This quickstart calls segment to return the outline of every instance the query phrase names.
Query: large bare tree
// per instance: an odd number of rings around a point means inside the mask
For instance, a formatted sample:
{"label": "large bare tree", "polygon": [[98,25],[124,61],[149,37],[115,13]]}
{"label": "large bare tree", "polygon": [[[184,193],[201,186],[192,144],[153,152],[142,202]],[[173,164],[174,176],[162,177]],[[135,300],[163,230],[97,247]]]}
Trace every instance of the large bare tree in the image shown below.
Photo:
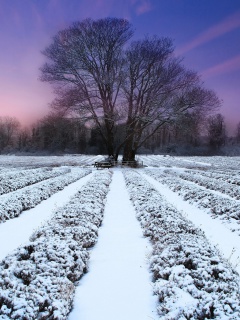
{"label": "large bare tree", "polygon": [[[59,32],[54,38],[52,44],[42,53],[50,60],[42,68],[42,80],[54,83],[57,97],[52,106],[63,115],[71,113],[80,116],[82,120],[94,125],[98,130],[105,144],[109,156],[114,154],[116,159],[123,148],[123,160],[134,160],[137,151],[159,128],[167,123],[172,123],[186,112],[206,113],[216,108],[220,103],[214,92],[205,89],[198,76],[195,72],[186,70],[180,59],[174,57],[174,50],[172,42],[169,38],[147,37],[143,40],[135,41],[127,47],[127,43],[133,34],[131,26],[125,19],[107,18],[94,21],[90,19],[75,23],[69,28]],[[117,128],[121,128],[120,134],[116,133]]]}
{"label": "large bare tree", "polygon": [[102,137],[109,155],[114,155],[114,135],[116,122],[119,118],[118,107],[119,98],[118,98],[123,78],[122,68],[124,63],[123,54],[123,47],[133,34],[132,28],[128,21],[123,19],[109,18],[94,21],[90,19],[75,23],[69,28],[59,32],[54,38],[52,44],[42,52],[50,60],[41,69],[42,73],[41,80],[50,82],[55,85],[58,96],[54,103],[55,108],[63,110],[65,112],[73,111],[79,115],[83,120],[93,122],[95,126],[99,129],[99,133]]}
{"label": "large bare tree", "polygon": [[[161,38],[153,37],[138,41],[133,42],[130,47],[126,52],[125,76],[124,89],[126,112],[127,116],[126,123],[126,135],[124,141],[124,147],[123,156],[124,160],[134,160],[137,150],[162,126],[167,123],[172,123],[178,119],[180,115],[192,111],[200,113],[206,113],[218,107],[220,103],[215,93],[209,90],[204,89],[198,75],[194,72],[186,70],[182,65],[180,60],[173,55],[173,48],[172,41],[168,38]],[[152,130],[145,130],[150,127]],[[143,134],[144,132],[149,134]]]}

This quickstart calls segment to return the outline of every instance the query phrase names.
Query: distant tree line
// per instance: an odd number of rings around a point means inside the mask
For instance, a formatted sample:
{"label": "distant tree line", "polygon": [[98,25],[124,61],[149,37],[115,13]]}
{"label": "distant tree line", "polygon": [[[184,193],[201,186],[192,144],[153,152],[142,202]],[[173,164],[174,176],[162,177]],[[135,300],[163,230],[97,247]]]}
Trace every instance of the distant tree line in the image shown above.
{"label": "distant tree line", "polygon": [[[90,154],[107,154],[106,146],[98,128],[93,126],[88,126],[77,118],[68,118],[54,114],[49,114],[29,128],[22,128],[17,119],[9,117],[0,117],[0,152],[3,154],[15,152],[42,154],[60,154],[67,153]],[[220,154],[225,147],[235,148],[239,147],[240,152],[240,121],[235,129],[235,133],[231,138],[227,135],[224,117],[219,113],[200,120],[198,114],[190,113],[182,116],[172,123],[167,123],[162,126],[152,135],[151,139],[147,139],[138,152],[148,154],[174,154],[209,155]],[[126,129],[124,124],[119,124],[117,129],[116,142],[121,141]],[[148,137],[149,133],[147,130],[143,133]],[[153,130],[149,127],[150,132]]]}

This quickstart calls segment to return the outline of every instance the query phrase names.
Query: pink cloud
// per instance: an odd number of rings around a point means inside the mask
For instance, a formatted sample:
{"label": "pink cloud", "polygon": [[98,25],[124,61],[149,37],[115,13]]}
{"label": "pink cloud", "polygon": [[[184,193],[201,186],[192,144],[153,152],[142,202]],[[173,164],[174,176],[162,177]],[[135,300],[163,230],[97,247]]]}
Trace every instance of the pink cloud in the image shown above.
{"label": "pink cloud", "polygon": [[[152,10],[152,6],[149,0],[142,0],[140,1],[137,2],[136,12],[138,16],[139,15],[143,14]],[[139,2],[141,3],[138,4],[138,2]]]}
{"label": "pink cloud", "polygon": [[197,36],[197,37],[177,50],[177,54],[182,54],[191,50],[220,36],[240,27],[240,11],[238,11],[238,12],[228,17],[219,23],[213,26]]}
{"label": "pink cloud", "polygon": [[220,64],[219,64],[207,69],[200,73],[206,78],[208,78],[217,75],[222,74],[236,70],[240,69],[240,55],[238,55],[234,57]]}

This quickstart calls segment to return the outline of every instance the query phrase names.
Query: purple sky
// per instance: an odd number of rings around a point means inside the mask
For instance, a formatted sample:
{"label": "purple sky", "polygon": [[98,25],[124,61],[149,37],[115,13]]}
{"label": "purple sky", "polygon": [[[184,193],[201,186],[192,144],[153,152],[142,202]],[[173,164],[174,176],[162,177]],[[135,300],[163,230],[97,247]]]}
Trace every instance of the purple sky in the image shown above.
{"label": "purple sky", "polygon": [[233,133],[236,125],[240,120],[240,0],[0,0],[0,19],[1,23],[0,34],[1,41],[0,60],[0,116],[15,116],[24,124],[28,124],[40,118],[49,111],[48,105],[53,98],[52,90],[50,84],[39,82],[38,77],[40,76],[39,67],[44,63],[44,56],[39,52],[51,43],[51,38],[60,30],[69,26],[72,22],[90,17],[94,19],[103,18],[108,16],[128,19],[133,25],[135,29],[135,38],[141,38],[147,34],[152,35],[167,36],[173,39],[176,49],[176,53],[184,57],[184,65],[199,72],[207,87],[216,91],[218,95],[223,101],[223,105],[220,111],[225,117],[230,132]]}

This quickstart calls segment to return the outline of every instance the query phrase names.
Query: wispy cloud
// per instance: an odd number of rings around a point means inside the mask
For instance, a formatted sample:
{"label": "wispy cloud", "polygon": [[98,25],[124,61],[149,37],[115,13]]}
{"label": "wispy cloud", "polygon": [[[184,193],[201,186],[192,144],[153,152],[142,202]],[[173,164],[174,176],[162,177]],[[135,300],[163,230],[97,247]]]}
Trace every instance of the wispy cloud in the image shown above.
{"label": "wispy cloud", "polygon": [[36,28],[40,30],[44,28],[44,23],[43,16],[41,15],[39,10],[37,6],[33,1],[31,4],[31,11],[33,24]]}
{"label": "wispy cloud", "polygon": [[152,10],[152,6],[150,0],[143,0],[139,1],[135,1],[132,3],[134,3],[136,7],[136,11],[137,15],[139,15],[143,14]]}
{"label": "wispy cloud", "polygon": [[184,45],[177,50],[177,54],[182,54],[191,50],[212,40],[231,31],[240,27],[240,11],[239,11],[234,14],[229,16],[225,19],[219,23],[213,26],[197,36],[196,38],[189,42]]}
{"label": "wispy cloud", "polygon": [[201,73],[205,78],[209,78],[217,75],[222,74],[236,70],[240,69],[240,55],[238,55],[220,64],[216,65],[201,72]]}

